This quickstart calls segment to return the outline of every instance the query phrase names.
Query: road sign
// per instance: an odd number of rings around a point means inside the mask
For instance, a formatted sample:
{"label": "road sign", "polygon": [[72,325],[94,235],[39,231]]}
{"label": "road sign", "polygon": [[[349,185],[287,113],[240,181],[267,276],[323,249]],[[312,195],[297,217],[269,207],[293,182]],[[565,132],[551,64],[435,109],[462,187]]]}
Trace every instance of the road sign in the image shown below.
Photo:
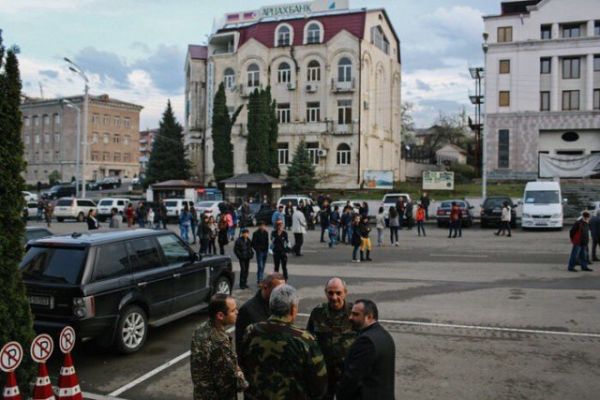
{"label": "road sign", "polygon": [[61,350],[64,354],[70,353],[74,349],[76,336],[74,329],[70,326],[65,326],[61,332],[59,339],[59,346]]}
{"label": "road sign", "polygon": [[33,341],[31,347],[31,356],[34,361],[38,363],[45,363],[49,359],[52,354],[54,347],[53,339],[50,335],[46,334],[39,334]]}
{"label": "road sign", "polygon": [[12,341],[4,345],[0,351],[0,369],[4,372],[8,372],[16,370],[20,364],[22,360],[23,356],[23,350],[21,345],[17,342]]}

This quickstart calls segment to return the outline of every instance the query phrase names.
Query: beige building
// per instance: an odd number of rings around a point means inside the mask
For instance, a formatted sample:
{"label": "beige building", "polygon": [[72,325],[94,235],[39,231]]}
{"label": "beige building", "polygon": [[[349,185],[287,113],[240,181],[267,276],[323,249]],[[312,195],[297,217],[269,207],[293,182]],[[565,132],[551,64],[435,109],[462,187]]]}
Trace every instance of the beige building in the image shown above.
{"label": "beige building", "polygon": [[[206,66],[206,121],[211,121],[212,102],[219,83],[224,82],[227,89],[227,101],[231,111],[247,103],[249,93],[258,88],[269,86],[276,101],[279,124],[278,148],[280,169],[284,178],[299,141],[305,140],[319,179],[318,188],[356,188],[362,185],[365,171],[393,171],[395,181],[400,179],[400,88],[401,80],[400,43],[384,9],[349,10],[347,1],[330,2],[318,0],[286,6],[264,7],[256,11],[227,14],[219,28],[209,38]],[[235,174],[247,172],[246,156],[247,112],[245,107],[232,130]],[[205,183],[211,183],[213,166],[211,128],[207,126],[203,149],[206,166]]]}
{"label": "beige building", "polygon": [[147,129],[139,132],[139,152],[140,150],[139,159],[140,168],[139,172],[141,175],[145,175],[152,150],[155,141],[159,131],[159,129]]}
{"label": "beige building", "polygon": [[[85,180],[94,180],[107,176],[119,176],[126,179],[139,174],[139,117],[142,106],[110,98],[106,95],[90,96],[88,116],[87,133],[83,132],[83,120],[81,120],[82,138],[82,160],[84,148],[86,152],[86,163],[83,175]],[[61,99],[27,99],[22,103],[24,155],[28,165],[25,174],[26,183],[47,182],[49,175],[55,171],[59,173],[62,181],[70,181],[76,174],[77,124],[78,113],[76,109],[66,106]],[[80,109],[83,118],[84,96],[73,96],[66,99]],[[85,137],[88,145],[84,147]]]}

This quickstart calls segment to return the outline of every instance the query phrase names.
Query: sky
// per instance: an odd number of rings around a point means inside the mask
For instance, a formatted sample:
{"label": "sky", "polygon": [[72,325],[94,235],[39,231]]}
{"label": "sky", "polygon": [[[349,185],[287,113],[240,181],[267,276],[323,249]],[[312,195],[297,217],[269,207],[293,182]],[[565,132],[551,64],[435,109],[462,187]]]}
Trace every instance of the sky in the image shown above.
{"label": "sky", "polygon": [[[262,6],[297,1],[281,0],[221,0],[217,2],[199,0],[0,0],[0,27],[5,46],[17,45],[20,50],[19,57],[24,94],[38,98],[42,92],[45,98],[82,94],[83,81],[70,70],[63,58],[68,57],[84,69],[90,80],[90,93],[95,94],[107,93],[112,97],[142,105],[140,129],[156,128],[169,99],[179,120],[183,121],[184,99],[184,64],[188,44],[204,44],[213,27],[213,21],[228,12],[256,9]],[[350,0],[350,8],[385,8],[401,41],[402,65],[402,101],[414,104],[412,114],[417,127],[428,127],[442,114],[447,115],[457,113],[464,109],[472,115],[473,107],[467,98],[474,91],[474,83],[468,72],[469,67],[483,65],[483,56],[481,48],[483,27],[482,15],[490,15],[499,13],[500,0]]]}

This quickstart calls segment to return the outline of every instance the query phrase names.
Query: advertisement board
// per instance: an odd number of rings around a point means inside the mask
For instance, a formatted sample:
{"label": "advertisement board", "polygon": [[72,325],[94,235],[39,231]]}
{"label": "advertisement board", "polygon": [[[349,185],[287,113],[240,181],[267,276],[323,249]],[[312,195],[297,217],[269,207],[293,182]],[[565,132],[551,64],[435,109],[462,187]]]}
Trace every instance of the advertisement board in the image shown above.
{"label": "advertisement board", "polygon": [[422,180],[422,190],[454,190],[454,172],[448,171],[423,171]]}
{"label": "advertisement board", "polygon": [[394,177],[393,171],[389,170],[369,170],[364,172],[363,178],[364,180],[364,189],[393,189]]}

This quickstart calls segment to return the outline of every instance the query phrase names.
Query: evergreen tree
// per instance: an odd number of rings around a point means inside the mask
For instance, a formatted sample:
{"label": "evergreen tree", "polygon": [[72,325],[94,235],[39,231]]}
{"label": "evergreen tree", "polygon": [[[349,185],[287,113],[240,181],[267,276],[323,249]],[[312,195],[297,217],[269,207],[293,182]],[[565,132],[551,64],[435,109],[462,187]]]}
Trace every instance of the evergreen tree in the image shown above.
{"label": "evergreen tree", "polygon": [[159,127],[159,131],[153,146],[148,164],[147,174],[144,183],[146,187],[154,183],[168,180],[189,179],[190,175],[189,170],[191,166],[185,155],[182,133],[183,129],[181,125],[177,122],[172,109],[170,101],[168,101],[167,107],[163,114]]}
{"label": "evergreen tree", "polygon": [[278,123],[276,111],[276,101],[272,99],[271,95],[270,86],[264,93],[264,100],[265,104],[268,108],[266,115],[268,119],[268,124],[269,130],[268,130],[269,164],[268,174],[274,177],[279,177],[280,174],[278,158]]}
{"label": "evergreen tree", "polygon": [[[21,192],[25,187],[22,175],[26,165],[23,156],[24,149],[21,137],[22,119],[20,108],[21,83],[17,56],[18,48],[12,48],[5,53],[0,30],[0,166],[0,202],[1,206],[0,211],[0,280],[2,287],[0,294],[0,345],[15,340],[28,350],[34,335],[32,317],[23,282],[18,267],[23,257],[24,223],[20,217],[24,206],[24,199]],[[28,356],[24,360],[17,372],[19,384],[23,393],[29,393],[29,384],[33,377],[33,366]],[[1,374],[0,385],[4,386],[5,375]]]}
{"label": "evergreen tree", "polygon": [[315,168],[311,161],[304,141],[301,141],[296,150],[292,162],[287,171],[286,183],[286,187],[289,192],[300,192],[313,190],[316,183],[315,172]]}
{"label": "evergreen tree", "polygon": [[246,147],[246,159],[249,173],[267,173],[269,163],[268,152],[268,122],[265,116],[265,109],[263,99],[263,92],[257,89],[249,96],[248,109],[248,133]]}
{"label": "evergreen tree", "polygon": [[213,172],[216,182],[226,179],[233,176],[234,167],[233,158],[233,147],[231,141],[231,130],[243,106],[240,106],[230,118],[226,102],[225,84],[221,82],[214,98],[212,120],[213,152],[214,168]]}

